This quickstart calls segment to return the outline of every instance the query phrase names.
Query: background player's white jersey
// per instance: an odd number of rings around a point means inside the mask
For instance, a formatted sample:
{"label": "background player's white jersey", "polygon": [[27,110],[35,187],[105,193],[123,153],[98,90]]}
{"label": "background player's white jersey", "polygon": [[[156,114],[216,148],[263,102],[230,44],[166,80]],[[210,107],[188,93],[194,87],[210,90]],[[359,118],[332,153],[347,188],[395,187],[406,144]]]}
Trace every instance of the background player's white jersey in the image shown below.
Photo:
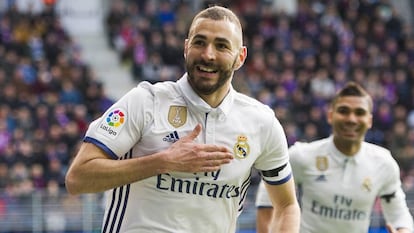
{"label": "background player's white jersey", "polygon": [[[388,150],[370,143],[364,142],[359,152],[354,156],[349,157],[337,150],[333,143],[333,138],[328,138],[309,143],[298,142],[289,149],[290,159],[295,182],[299,187],[302,216],[300,233],[364,233],[368,232],[372,208],[377,197],[381,197],[381,203],[386,220],[393,223],[394,227],[405,227],[412,229],[413,221],[405,202],[405,196],[401,189],[400,176],[398,166]],[[258,207],[271,205],[263,184],[262,183],[256,201]]]}
{"label": "background player's white jersey", "polygon": [[283,168],[275,177],[265,177],[268,181],[276,184],[286,182],[290,177],[291,170],[289,165],[286,139],[281,125],[275,118],[272,110],[255,100],[231,90],[218,108],[212,108],[198,97],[187,82],[187,76],[183,76],[178,82],[165,82],[152,85],[146,82],[141,83],[115,104],[100,118],[92,123],[84,140],[93,143],[104,150],[115,159],[128,159],[132,157],[142,156],[166,149],[177,140],[191,132],[198,123],[203,124],[203,131],[196,140],[201,143],[224,145],[233,150],[235,158],[230,164],[223,165],[219,171],[204,173],[174,173],[162,174],[112,190],[108,195],[107,207],[102,232],[135,232],[139,233],[154,232],[180,232],[193,233],[197,232],[226,233],[235,232],[237,218],[240,213],[250,181],[251,166],[263,171]]}

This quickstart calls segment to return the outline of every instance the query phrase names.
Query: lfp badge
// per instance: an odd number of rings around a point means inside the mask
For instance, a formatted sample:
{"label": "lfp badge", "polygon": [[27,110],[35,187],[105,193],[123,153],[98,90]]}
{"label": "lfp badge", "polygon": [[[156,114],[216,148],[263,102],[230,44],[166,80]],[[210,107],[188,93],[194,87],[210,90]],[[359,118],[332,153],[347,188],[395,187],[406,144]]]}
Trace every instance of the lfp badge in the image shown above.
{"label": "lfp badge", "polygon": [[117,109],[109,113],[109,114],[106,119],[107,122],[109,126],[118,127],[123,124],[125,119],[124,117],[125,115],[121,110]]}
{"label": "lfp badge", "polygon": [[112,139],[115,139],[123,127],[126,120],[126,115],[122,109],[115,109],[107,114],[105,118],[103,119],[98,127],[98,131],[99,133]]}

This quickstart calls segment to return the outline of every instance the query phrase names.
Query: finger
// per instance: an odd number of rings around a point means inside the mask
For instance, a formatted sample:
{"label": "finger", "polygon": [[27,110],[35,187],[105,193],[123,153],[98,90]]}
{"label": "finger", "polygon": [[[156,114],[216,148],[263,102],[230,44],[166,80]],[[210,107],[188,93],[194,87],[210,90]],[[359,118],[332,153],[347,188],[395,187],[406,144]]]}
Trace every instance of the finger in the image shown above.
{"label": "finger", "polygon": [[233,154],[231,153],[217,153],[219,152],[211,154],[206,157],[206,160],[215,160],[220,161],[222,160],[229,161],[233,159]]}
{"label": "finger", "polygon": [[388,233],[394,233],[395,231],[393,227],[392,228],[391,224],[387,223],[389,224],[386,224],[386,228]]}
{"label": "finger", "polygon": [[189,134],[182,138],[185,139],[189,140],[191,141],[197,138],[197,137],[200,133],[202,129],[201,124],[197,124],[193,130],[193,131],[189,133]]}
{"label": "finger", "polygon": [[231,154],[232,151],[227,147],[223,146],[216,145],[212,144],[205,144],[202,146],[202,150],[208,152],[222,152],[226,153]]}

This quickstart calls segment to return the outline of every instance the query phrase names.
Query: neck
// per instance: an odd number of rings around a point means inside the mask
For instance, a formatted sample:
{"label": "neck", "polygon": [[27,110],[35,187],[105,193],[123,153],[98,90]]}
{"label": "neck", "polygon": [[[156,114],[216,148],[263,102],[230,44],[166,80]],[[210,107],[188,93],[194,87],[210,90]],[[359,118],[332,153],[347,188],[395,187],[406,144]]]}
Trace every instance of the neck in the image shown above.
{"label": "neck", "polygon": [[352,156],[356,154],[360,149],[361,147],[361,142],[357,142],[351,141],[340,140],[334,137],[334,142],[335,146],[339,151],[348,156]]}
{"label": "neck", "polygon": [[219,106],[222,102],[229,91],[229,89],[225,91],[226,92],[220,90],[215,92],[215,93],[207,95],[199,94],[200,97],[208,104],[213,108],[215,108]]}

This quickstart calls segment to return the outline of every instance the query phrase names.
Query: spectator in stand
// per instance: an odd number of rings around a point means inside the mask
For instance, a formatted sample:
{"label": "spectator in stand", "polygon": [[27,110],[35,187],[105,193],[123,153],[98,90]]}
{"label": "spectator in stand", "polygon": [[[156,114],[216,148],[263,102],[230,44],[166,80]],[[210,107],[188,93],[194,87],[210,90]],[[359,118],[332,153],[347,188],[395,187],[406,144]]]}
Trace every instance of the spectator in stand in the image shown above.
{"label": "spectator in stand", "polygon": [[[16,198],[20,195],[25,195],[34,188],[39,189],[44,189],[48,181],[54,177],[59,181],[60,188],[64,186],[62,176],[71,158],[71,151],[78,146],[74,142],[81,138],[86,129],[86,122],[93,118],[93,114],[100,114],[112,101],[106,97],[102,85],[95,80],[85,63],[80,60],[79,47],[67,35],[55,14],[53,5],[45,6],[42,12],[25,11],[19,13],[19,8],[11,4],[0,16],[0,155],[0,166],[10,168],[7,177],[1,178],[2,188],[14,189],[8,193]],[[91,82],[100,86],[97,96],[96,108],[86,112],[87,89]],[[24,188],[24,192],[16,192],[19,187]],[[47,144],[53,142],[53,148]]]}

